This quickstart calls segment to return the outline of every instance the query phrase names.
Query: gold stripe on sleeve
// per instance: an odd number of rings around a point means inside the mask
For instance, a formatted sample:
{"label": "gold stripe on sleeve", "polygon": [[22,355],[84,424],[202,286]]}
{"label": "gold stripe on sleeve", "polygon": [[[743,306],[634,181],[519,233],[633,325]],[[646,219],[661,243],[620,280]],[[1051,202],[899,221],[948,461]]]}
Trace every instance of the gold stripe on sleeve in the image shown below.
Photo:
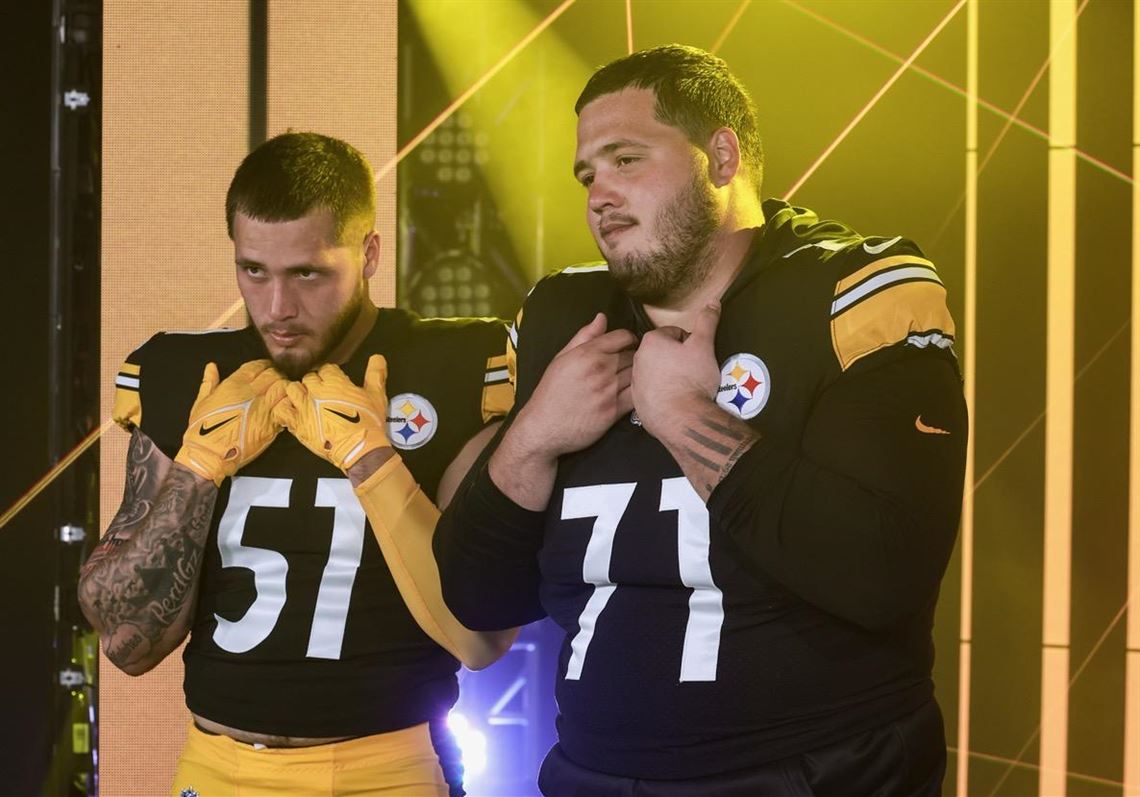
{"label": "gold stripe on sleeve", "polygon": [[140,425],[142,413],[139,391],[122,388],[116,388],[112,412],[113,420],[128,431]]}
{"label": "gold stripe on sleeve", "polygon": [[877,350],[903,341],[912,333],[938,331],[951,339],[954,334],[954,323],[946,306],[946,289],[941,285],[927,280],[896,284],[859,302],[832,319],[831,332],[833,347],[841,367],[844,371],[861,358]]}

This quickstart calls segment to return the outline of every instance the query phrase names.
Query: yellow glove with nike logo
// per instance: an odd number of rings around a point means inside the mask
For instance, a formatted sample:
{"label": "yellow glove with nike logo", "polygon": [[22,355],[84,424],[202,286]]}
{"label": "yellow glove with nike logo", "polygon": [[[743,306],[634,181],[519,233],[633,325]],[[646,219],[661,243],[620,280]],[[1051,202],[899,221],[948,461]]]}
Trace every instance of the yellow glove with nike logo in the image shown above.
{"label": "yellow glove with nike logo", "polygon": [[271,361],[264,359],[246,363],[224,380],[220,380],[217,367],[213,362],[206,364],[199,393],[190,413],[190,422],[175,460],[197,474],[218,484],[257,457],[267,448],[281,430],[281,425],[273,419],[273,407],[284,398],[287,380],[272,367]]}
{"label": "yellow glove with nike logo", "polygon": [[336,364],[327,364],[304,376],[302,382],[290,382],[285,389],[288,400],[277,405],[274,416],[308,449],[345,471],[372,450],[391,447],[386,432],[387,399],[384,390],[387,373],[386,361],[382,355],[373,355],[369,360],[362,387],[355,385]]}

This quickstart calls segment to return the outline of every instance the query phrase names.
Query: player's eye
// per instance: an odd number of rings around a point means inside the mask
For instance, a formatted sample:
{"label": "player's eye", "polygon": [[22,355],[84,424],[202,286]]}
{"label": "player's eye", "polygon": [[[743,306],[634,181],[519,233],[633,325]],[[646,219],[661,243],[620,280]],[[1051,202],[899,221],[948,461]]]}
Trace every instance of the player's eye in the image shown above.
{"label": "player's eye", "polygon": [[247,266],[249,265],[241,267],[247,277],[256,279],[264,276],[264,271],[261,267],[255,266]]}
{"label": "player's eye", "polygon": [[622,167],[627,166],[637,161],[639,159],[632,156],[624,155],[622,156],[618,156],[615,160],[618,167]]}
{"label": "player's eye", "polygon": [[590,187],[594,180],[594,175],[591,173],[583,173],[578,176],[578,182],[584,187]]}

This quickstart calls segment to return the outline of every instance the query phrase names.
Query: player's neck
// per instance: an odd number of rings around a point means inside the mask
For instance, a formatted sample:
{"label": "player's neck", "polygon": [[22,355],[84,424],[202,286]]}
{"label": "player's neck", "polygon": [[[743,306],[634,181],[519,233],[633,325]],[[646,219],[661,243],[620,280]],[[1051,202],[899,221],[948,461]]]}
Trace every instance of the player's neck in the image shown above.
{"label": "player's neck", "polygon": [[378,309],[367,296],[362,303],[356,318],[344,336],[334,349],[330,351],[326,359],[327,362],[341,364],[348,360],[367,336],[374,326],[378,311]]}
{"label": "player's neck", "polygon": [[699,311],[711,301],[718,301],[739,273],[750,250],[757,227],[763,224],[762,215],[758,224],[719,231],[710,243],[710,252],[713,259],[705,278],[682,296],[672,297],[666,302],[659,305],[644,305],[645,312],[657,327],[676,326],[689,331]]}

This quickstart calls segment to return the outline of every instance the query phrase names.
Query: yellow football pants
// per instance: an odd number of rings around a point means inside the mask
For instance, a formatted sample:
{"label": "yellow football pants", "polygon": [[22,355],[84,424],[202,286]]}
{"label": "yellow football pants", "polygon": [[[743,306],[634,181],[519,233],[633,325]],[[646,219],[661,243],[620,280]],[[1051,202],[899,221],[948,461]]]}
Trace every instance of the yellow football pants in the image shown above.
{"label": "yellow football pants", "polygon": [[294,748],[257,748],[220,735],[207,734],[192,726],[178,764],[170,797],[448,797],[449,789],[431,740],[428,725],[424,723],[407,729],[318,746]]}

